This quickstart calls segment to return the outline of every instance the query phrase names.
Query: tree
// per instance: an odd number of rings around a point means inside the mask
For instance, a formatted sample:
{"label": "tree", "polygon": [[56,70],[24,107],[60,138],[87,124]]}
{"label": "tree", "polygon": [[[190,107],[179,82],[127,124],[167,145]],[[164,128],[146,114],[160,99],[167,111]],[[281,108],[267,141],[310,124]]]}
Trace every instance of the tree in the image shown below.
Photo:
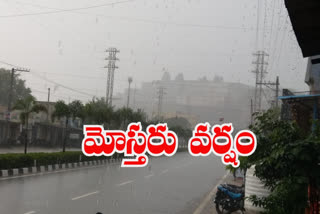
{"label": "tree", "polygon": [[15,110],[19,110],[21,111],[20,115],[20,119],[23,125],[24,123],[25,125],[25,133],[24,152],[26,155],[27,151],[28,131],[28,127],[29,117],[31,113],[39,113],[40,111],[47,112],[47,110],[45,106],[40,104],[37,104],[36,101],[35,97],[31,96],[33,95],[29,95],[24,99],[19,99],[16,103],[13,108]]}
{"label": "tree", "polygon": [[133,112],[131,108],[122,107],[122,108],[116,110],[113,115],[113,122],[117,127],[121,129],[125,129],[129,122],[130,123],[132,120],[132,116]]}
{"label": "tree", "polygon": [[190,129],[192,128],[190,123],[186,118],[182,117],[179,117],[175,116],[177,117],[172,117],[165,120],[165,121],[168,125],[170,127],[174,127],[178,126],[183,128],[186,129]]}
{"label": "tree", "polygon": [[94,100],[93,100],[88,103],[85,104],[84,109],[84,119],[87,124],[110,124],[112,119],[113,112],[113,108],[107,104],[103,98],[100,99]]}
{"label": "tree", "polygon": [[[31,90],[25,86],[25,81],[19,78],[19,74],[15,71],[13,82],[13,84],[12,103],[16,103],[17,101],[18,100],[31,95]],[[10,88],[11,76],[11,71],[6,69],[0,68],[0,105],[7,105],[8,103],[8,92]]]}
{"label": "tree", "polygon": [[70,115],[71,117],[71,111],[69,107],[64,101],[60,100],[61,101],[57,101],[55,105],[55,110],[52,115],[52,120],[54,120],[56,118],[60,119],[61,118],[65,118],[65,125],[63,141],[63,152],[65,152],[67,136],[67,131]]}
{"label": "tree", "polygon": [[115,126],[122,129],[126,129],[128,124],[132,123],[133,122],[141,122],[141,124],[143,127],[147,125],[146,118],[147,117],[145,113],[142,109],[137,109],[139,110],[135,111],[130,108],[123,107],[123,108],[118,109],[114,112],[113,117],[113,122]]}
{"label": "tree", "polygon": [[83,123],[85,116],[85,110],[84,106],[80,100],[76,100],[72,101],[69,105],[69,108],[70,114],[73,120],[76,118],[80,118],[82,122]]}
{"label": "tree", "polygon": [[258,144],[255,153],[249,156],[246,163],[250,165],[255,165],[255,175],[260,178],[271,191],[270,197],[262,198],[258,198],[252,195],[251,200],[256,204],[265,208],[267,213],[286,214],[304,213],[304,209],[307,207],[308,195],[308,185],[313,185],[319,189],[320,185],[320,154],[320,132],[316,131],[311,134],[306,134],[298,128],[295,122],[279,120],[279,115],[277,110],[270,110],[265,113],[257,115],[254,125],[250,128],[256,135]]}

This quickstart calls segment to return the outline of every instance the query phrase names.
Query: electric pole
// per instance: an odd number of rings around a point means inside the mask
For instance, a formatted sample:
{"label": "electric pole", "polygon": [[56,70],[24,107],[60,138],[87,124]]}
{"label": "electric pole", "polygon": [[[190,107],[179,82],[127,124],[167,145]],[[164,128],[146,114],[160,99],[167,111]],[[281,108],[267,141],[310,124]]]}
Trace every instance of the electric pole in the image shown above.
{"label": "electric pole", "polygon": [[13,93],[14,77],[15,72],[30,72],[30,70],[22,68],[12,68],[11,72],[10,89],[8,95],[8,103],[6,119],[9,121],[10,121],[11,107]]}
{"label": "electric pole", "polygon": [[265,67],[268,63],[265,61],[265,57],[270,56],[264,51],[257,51],[257,52],[253,54],[253,55],[257,57],[257,60],[252,63],[256,65],[255,71],[254,69],[253,73],[255,74],[256,78],[255,88],[254,99],[254,112],[259,112],[261,111],[262,97],[262,85],[259,83],[262,83],[264,79],[265,74],[267,73],[265,69]]}
{"label": "electric pole", "polygon": [[[263,85],[269,88],[274,91],[275,91],[275,106],[278,107],[279,105],[278,99],[279,95],[279,88],[280,84],[279,82],[279,78],[277,75],[276,80],[275,82],[260,82],[257,84],[261,86]],[[273,88],[275,85],[275,89]]]}
{"label": "electric pole", "polygon": [[127,110],[129,107],[130,93],[130,86],[133,80],[132,77],[129,77],[128,80],[128,89],[127,104]]}
{"label": "electric pole", "polygon": [[49,120],[50,108],[50,88],[48,88],[48,92],[47,107],[47,121],[49,124]]}
{"label": "electric pole", "polygon": [[279,76],[277,76],[276,79],[276,95],[275,99],[276,107],[277,109],[279,107],[279,103],[278,99],[279,95],[279,84],[280,86],[279,81]]}
{"label": "electric pole", "polygon": [[250,124],[253,125],[253,101],[251,98],[250,102],[251,100],[250,105]]}
{"label": "electric pole", "polygon": [[108,65],[103,68],[108,68],[107,80],[106,89],[106,103],[111,106],[112,106],[113,87],[114,83],[114,70],[118,68],[115,64],[116,61],[119,60],[116,56],[116,54],[120,52],[118,49],[114,48],[110,48],[105,51],[109,53],[109,54],[107,58],[104,59],[108,61]]}
{"label": "electric pole", "polygon": [[133,109],[135,109],[136,99],[136,83],[135,85],[133,97]]}

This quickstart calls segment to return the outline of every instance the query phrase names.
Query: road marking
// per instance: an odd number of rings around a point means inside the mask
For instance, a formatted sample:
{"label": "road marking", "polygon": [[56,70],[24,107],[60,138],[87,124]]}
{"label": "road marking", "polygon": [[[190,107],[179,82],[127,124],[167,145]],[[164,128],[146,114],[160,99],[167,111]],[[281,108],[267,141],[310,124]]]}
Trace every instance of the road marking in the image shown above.
{"label": "road marking", "polygon": [[143,177],[146,177],[144,178],[148,178],[147,179],[152,177],[153,175],[154,177],[154,174],[150,174]]}
{"label": "road marking", "polygon": [[118,187],[128,184],[133,182],[133,180],[130,180],[116,185]]}
{"label": "road marking", "polygon": [[207,204],[211,199],[215,193],[218,186],[219,185],[224,181],[229,174],[228,172],[226,175],[225,174],[221,180],[219,180],[218,184],[214,187],[204,199],[193,213],[194,214],[201,214],[203,210]]}
{"label": "road marking", "polygon": [[99,191],[95,191],[95,192],[88,193],[77,197],[72,198],[71,200],[76,200],[89,196],[99,193]]}
{"label": "road marking", "polygon": [[160,174],[164,174],[168,172],[168,169],[166,169],[162,171],[161,170]]}
{"label": "road marking", "polygon": [[25,214],[33,214],[37,212],[35,211],[31,211],[24,213]]}

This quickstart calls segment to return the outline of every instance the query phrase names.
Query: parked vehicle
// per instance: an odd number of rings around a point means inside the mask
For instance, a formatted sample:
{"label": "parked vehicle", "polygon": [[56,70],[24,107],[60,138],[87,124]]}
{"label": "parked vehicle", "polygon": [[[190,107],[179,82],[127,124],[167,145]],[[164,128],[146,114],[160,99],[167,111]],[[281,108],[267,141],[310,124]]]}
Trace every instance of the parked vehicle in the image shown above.
{"label": "parked vehicle", "polygon": [[244,186],[237,186],[229,184],[222,184],[217,187],[217,191],[216,196],[214,200],[214,202],[216,206],[216,210],[218,214],[229,214],[236,211],[240,210],[243,214],[245,212],[244,205]]}

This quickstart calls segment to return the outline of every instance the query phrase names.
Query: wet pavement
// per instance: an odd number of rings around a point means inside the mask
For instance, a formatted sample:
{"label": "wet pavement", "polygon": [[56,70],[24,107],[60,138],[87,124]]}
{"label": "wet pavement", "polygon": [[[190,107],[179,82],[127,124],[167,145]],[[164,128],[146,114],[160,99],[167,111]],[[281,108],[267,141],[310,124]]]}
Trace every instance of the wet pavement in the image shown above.
{"label": "wet pavement", "polygon": [[189,153],[178,153],[172,157],[167,157],[151,158],[147,167],[141,168],[122,168],[117,164],[86,169],[80,169],[75,171],[31,176],[5,180],[0,180],[0,213],[13,214],[33,214],[37,213],[52,214],[95,214],[96,212],[109,213],[117,213],[121,214],[126,213],[192,213],[201,203],[208,192],[212,190],[226,173],[220,158],[213,155],[208,157],[192,157]]}

